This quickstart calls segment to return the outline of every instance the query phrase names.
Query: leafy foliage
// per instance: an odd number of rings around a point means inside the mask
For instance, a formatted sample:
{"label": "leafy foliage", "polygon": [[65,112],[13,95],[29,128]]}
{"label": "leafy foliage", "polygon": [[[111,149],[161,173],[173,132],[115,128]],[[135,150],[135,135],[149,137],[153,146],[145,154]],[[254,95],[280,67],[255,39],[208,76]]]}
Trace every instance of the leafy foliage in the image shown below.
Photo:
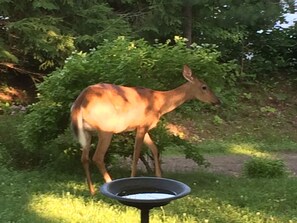
{"label": "leafy foliage", "polygon": [[[62,67],[65,60],[74,50],[88,52],[93,48],[102,44],[106,40],[111,41],[121,35],[129,36],[133,38],[143,38],[152,44],[157,40],[163,43],[175,35],[186,36],[186,24],[191,23],[192,41],[200,44],[215,44],[221,53],[220,60],[224,61],[235,60],[241,67],[241,73],[247,73],[252,77],[260,77],[269,72],[287,71],[292,74],[296,69],[295,55],[297,50],[294,41],[296,37],[296,27],[284,30],[276,29],[275,24],[279,21],[284,22],[284,12],[294,12],[295,8],[292,1],[264,1],[260,0],[252,1],[233,1],[229,0],[219,1],[184,1],[180,0],[166,1],[145,0],[140,2],[133,0],[107,1],[97,0],[76,2],[72,0],[63,1],[47,0],[22,1],[8,0],[0,2],[0,59],[4,61],[11,62],[27,70],[49,73],[57,67]],[[185,13],[186,6],[190,6],[190,19]],[[11,68],[5,67],[4,71],[9,72]]]}
{"label": "leafy foliage", "polygon": [[[22,115],[2,115],[0,121],[0,158],[0,165],[12,166],[20,168],[27,168],[31,166],[36,164],[36,160],[32,157],[30,151],[24,150],[22,145],[20,141],[17,137],[18,133],[17,129],[17,125],[21,123],[22,119]],[[39,156],[36,153],[35,157]]]}
{"label": "leafy foliage", "polygon": [[279,160],[268,158],[259,157],[255,157],[245,163],[244,166],[244,173],[247,177],[256,178],[269,178],[282,177],[286,175],[286,168],[284,163],[283,160]]}
{"label": "leafy foliage", "polygon": [[11,44],[19,45],[23,45],[22,52],[26,56],[32,57],[40,63],[39,68],[44,69],[51,67],[62,65],[62,61],[74,50],[74,46],[73,37],[66,35],[61,34],[61,30],[57,28],[57,24],[62,20],[47,16],[49,17],[35,18],[25,18],[9,25],[8,28],[15,36],[22,36],[21,41],[17,38],[11,41]]}
{"label": "leafy foliage", "polygon": [[87,50],[97,45],[105,39],[111,39],[115,38],[120,34],[129,34],[129,28],[126,21],[120,16],[116,16],[108,6],[99,0],[77,2],[72,0],[66,1],[45,0],[25,1],[20,2],[13,0],[0,2],[0,29],[3,31],[0,35],[0,57],[8,61],[18,62],[21,66],[43,70],[49,71],[56,67],[63,65],[65,59],[78,47],[83,50]]}
{"label": "leafy foliage", "polygon": [[[284,22],[284,13],[289,12],[293,13],[295,9],[294,2],[289,0],[282,1],[278,0],[232,1],[234,0],[215,1],[205,0],[201,1],[183,0],[166,1],[146,0],[141,1],[129,0],[103,0],[79,1],[69,0],[65,1],[45,0],[25,0],[21,2],[14,0],[0,1],[0,58],[34,70],[40,69],[44,72],[52,71],[55,67],[63,65],[64,61],[71,53],[75,49],[79,51],[88,51],[97,45],[102,44],[105,39],[112,40],[123,34],[135,38],[144,38],[153,44],[156,39],[163,42],[175,35],[185,36],[186,23],[191,23],[192,41],[201,44],[216,44],[222,53],[221,59],[225,62],[235,58],[242,68],[242,72],[249,72],[256,74],[269,69],[270,65],[277,71],[287,66],[291,68],[292,62],[291,58],[297,52],[293,43],[295,38],[296,28],[288,29],[291,34],[287,34],[281,30],[276,31],[275,24],[279,21]],[[190,6],[191,19],[185,14],[186,6]],[[255,56],[251,64],[246,56],[251,54]],[[292,51],[286,52],[288,45]],[[263,35],[259,35],[258,31],[263,31]],[[268,32],[274,30],[273,34]],[[281,55],[276,54],[280,51]]]}
{"label": "leafy foliage", "polygon": [[[71,105],[82,89],[89,85],[100,82],[106,82],[131,86],[148,86],[154,89],[166,89],[177,87],[180,83],[184,81],[181,74],[181,67],[186,63],[201,77],[208,82],[210,86],[219,92],[231,82],[229,76],[234,74],[234,70],[236,67],[232,62],[221,64],[218,61],[220,55],[213,47],[201,46],[197,46],[192,49],[186,48],[183,38],[176,37],[176,44],[172,46],[168,43],[164,44],[159,43],[152,46],[143,40],[130,41],[123,37],[121,37],[113,41],[106,41],[96,49],[92,50],[89,54],[83,53],[75,53],[67,60],[63,69],[59,69],[55,71],[50,75],[38,86],[39,94],[39,101],[31,106],[29,115],[27,114],[24,121],[20,127],[20,135],[25,149],[31,151],[42,156],[42,162],[46,162],[52,159],[56,159],[55,155],[62,153],[63,149],[55,146],[50,146],[68,128],[69,120],[69,114]],[[119,139],[115,139],[114,146],[123,150],[122,141]],[[67,145],[63,144],[63,148],[73,148],[73,141],[68,141]],[[124,153],[130,155],[132,146],[124,146],[128,148]],[[130,144],[134,141],[128,138],[123,140]],[[168,143],[162,139],[162,143]]]}
{"label": "leafy foliage", "polygon": [[297,24],[290,29],[283,29],[275,28],[271,30],[262,32],[255,34],[255,39],[258,41],[254,41],[253,47],[248,50],[252,56],[250,60],[246,60],[245,64],[247,72],[252,73],[252,72],[256,73],[259,77],[263,78],[269,74],[274,73],[281,70],[286,70],[290,73],[294,73],[297,68],[296,54],[297,50],[296,47],[296,43],[297,35],[296,37]]}

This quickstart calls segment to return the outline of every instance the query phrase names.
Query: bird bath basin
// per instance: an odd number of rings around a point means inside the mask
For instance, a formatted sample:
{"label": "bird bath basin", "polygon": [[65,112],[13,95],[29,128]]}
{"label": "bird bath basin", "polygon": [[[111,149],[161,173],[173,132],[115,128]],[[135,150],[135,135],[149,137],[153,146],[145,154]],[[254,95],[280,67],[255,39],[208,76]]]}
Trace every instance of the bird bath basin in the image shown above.
{"label": "bird bath basin", "polygon": [[110,198],[117,200],[123,204],[129,206],[135,207],[141,210],[141,223],[149,223],[149,210],[155,207],[163,206],[167,204],[173,200],[183,197],[189,194],[191,190],[187,185],[181,182],[175,180],[163,178],[149,177],[136,177],[132,178],[124,178],[115,180],[104,184],[100,189],[102,194]]}

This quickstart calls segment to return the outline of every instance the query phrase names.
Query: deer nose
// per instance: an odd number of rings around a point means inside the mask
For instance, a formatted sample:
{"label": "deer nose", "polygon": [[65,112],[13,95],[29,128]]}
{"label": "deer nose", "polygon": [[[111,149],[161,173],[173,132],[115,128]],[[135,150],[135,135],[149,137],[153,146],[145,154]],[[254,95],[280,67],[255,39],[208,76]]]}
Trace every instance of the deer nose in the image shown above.
{"label": "deer nose", "polygon": [[220,106],[222,103],[220,99],[217,99],[216,101],[211,104],[215,106]]}

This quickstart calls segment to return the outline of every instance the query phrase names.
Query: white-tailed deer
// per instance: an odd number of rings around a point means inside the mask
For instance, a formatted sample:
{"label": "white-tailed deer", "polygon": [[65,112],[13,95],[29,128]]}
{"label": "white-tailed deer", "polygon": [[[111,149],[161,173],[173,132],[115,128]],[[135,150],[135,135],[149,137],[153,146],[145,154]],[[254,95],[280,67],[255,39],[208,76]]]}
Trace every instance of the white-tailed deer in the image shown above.
{"label": "white-tailed deer", "polygon": [[185,64],[183,70],[183,76],[188,81],[184,84],[172,90],[166,91],[155,91],[147,88],[133,87],[128,87],[102,83],[89,86],[83,90],[74,103],[71,109],[71,123],[74,133],[82,147],[82,152],[81,161],[83,165],[87,179],[88,186],[91,194],[95,193],[89,169],[89,153],[91,141],[91,132],[96,131],[98,134],[99,141],[92,159],[96,164],[104,178],[105,182],[109,182],[112,180],[105,167],[104,158],[114,133],[118,133],[136,130],[136,134],[133,157],[131,176],[136,176],[137,165],[143,142],[148,146],[152,153],[155,165],[155,175],[161,178],[161,172],[158,151],[148,132],[150,130],[156,126],[161,116],[173,110],[185,102],[195,98],[203,102],[214,104],[220,104],[219,100],[203,81],[199,80],[193,76],[190,68]]}

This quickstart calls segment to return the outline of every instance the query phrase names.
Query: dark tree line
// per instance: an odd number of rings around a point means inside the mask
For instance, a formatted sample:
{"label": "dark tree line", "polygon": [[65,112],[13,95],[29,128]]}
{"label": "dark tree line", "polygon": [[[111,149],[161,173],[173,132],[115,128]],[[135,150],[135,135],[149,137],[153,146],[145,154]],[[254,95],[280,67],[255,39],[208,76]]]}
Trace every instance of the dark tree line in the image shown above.
{"label": "dark tree line", "polygon": [[241,71],[249,73],[267,73],[285,69],[289,70],[296,69],[296,24],[285,31],[274,26],[279,21],[284,22],[284,13],[296,11],[295,1],[265,0],[167,0],[162,1],[152,0],[111,0],[107,1],[99,0],[29,0],[20,1],[14,0],[0,0],[0,69],[2,73],[9,73],[12,69],[26,74],[49,73],[57,67],[63,66],[65,60],[74,50],[87,52],[101,44],[106,40],[112,40],[120,36],[125,36],[134,39],[143,38],[152,43],[156,41],[164,42],[177,36],[182,36],[188,39],[187,46],[190,47],[192,43],[201,44],[215,44],[221,53],[223,61],[235,59],[241,67]]}

